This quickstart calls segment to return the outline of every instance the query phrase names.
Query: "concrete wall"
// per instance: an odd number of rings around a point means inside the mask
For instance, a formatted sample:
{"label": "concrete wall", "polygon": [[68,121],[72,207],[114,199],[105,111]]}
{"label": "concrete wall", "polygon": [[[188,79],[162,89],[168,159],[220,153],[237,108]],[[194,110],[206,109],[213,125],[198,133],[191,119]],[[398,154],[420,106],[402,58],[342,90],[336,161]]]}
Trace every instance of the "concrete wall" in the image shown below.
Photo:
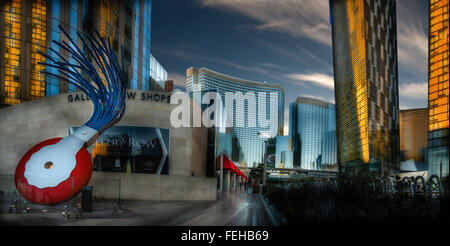
{"label": "concrete wall", "polygon": [[160,175],[144,174],[115,173],[101,172],[93,172],[89,185],[94,186],[93,195],[97,198],[102,198],[117,199],[120,195],[121,199],[144,200],[216,200],[216,178],[195,177],[185,176]]}
{"label": "concrete wall", "polygon": [[[102,180],[116,179],[120,175],[124,188],[122,194],[130,199],[163,200],[183,200],[187,199],[202,200],[212,200],[216,199],[215,191],[216,187],[216,178],[206,178],[207,128],[173,128],[170,123],[170,111],[177,106],[164,102],[141,100],[142,91],[129,90],[128,93],[136,93],[135,100],[127,100],[127,106],[125,114],[121,121],[115,125],[122,126],[143,126],[165,128],[170,129],[169,171],[169,175],[128,174],[124,173],[93,172],[91,183],[95,184],[94,194],[108,198],[107,186]],[[67,136],[69,126],[70,127],[83,125],[89,118],[94,110],[91,101],[68,101],[68,94],[62,94],[57,96],[49,97],[0,109],[0,175],[3,179],[0,183],[0,190],[10,190],[10,182],[6,180],[15,173],[15,169],[22,156],[32,147],[40,142],[50,138]],[[213,187],[211,188],[199,188],[204,185]],[[194,102],[192,107],[199,107]],[[173,188],[169,187],[172,182]]]}

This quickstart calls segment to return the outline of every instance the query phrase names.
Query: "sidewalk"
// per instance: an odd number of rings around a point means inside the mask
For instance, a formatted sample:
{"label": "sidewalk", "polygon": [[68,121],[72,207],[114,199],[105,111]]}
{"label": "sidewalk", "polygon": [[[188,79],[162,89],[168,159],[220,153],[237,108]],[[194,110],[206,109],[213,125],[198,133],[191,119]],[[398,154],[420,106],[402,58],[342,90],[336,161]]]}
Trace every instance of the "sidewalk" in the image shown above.
{"label": "sidewalk", "polygon": [[[0,206],[0,225],[57,226],[55,225],[72,226],[112,226],[116,225],[125,226],[174,226],[178,225],[185,226],[243,226],[270,225],[270,221],[262,204],[258,194],[249,194],[247,191],[241,190],[219,193],[217,201],[124,201],[120,212],[113,214],[113,205],[114,201],[96,201],[93,205],[94,211],[91,213],[83,213],[83,218],[79,219],[75,218],[75,210],[69,219],[64,218],[62,213],[64,210],[64,204],[53,205],[51,206],[30,204],[31,212],[26,214],[21,213],[21,208],[14,214],[8,214],[10,204],[3,202]],[[43,212],[44,209],[48,211]]]}

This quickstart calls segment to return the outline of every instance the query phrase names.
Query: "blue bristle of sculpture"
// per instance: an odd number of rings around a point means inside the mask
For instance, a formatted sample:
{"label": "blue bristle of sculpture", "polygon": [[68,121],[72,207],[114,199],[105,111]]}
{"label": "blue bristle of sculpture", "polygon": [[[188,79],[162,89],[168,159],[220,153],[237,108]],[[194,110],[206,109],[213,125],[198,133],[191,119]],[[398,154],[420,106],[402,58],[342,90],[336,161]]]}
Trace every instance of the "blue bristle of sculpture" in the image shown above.
{"label": "blue bristle of sculpture", "polygon": [[45,71],[40,72],[56,77],[74,85],[82,92],[86,94],[94,104],[94,111],[91,117],[85,124],[87,126],[101,132],[120,120],[125,112],[125,102],[126,92],[125,83],[126,79],[123,70],[123,47],[122,50],[122,60],[120,65],[108,39],[102,38],[96,31],[96,38],[88,36],[84,38],[77,31],[77,36],[82,41],[84,53],[61,26],[58,26],[67,38],[69,42],[64,41],[61,43],[57,41],[52,41],[58,46],[68,52],[75,62],[75,64],[71,63],[58,52],[50,48],[50,52],[52,52],[60,59],[56,59],[46,54],[40,53],[48,59],[46,63],[39,63],[43,65],[53,67],[58,69],[60,75]]}

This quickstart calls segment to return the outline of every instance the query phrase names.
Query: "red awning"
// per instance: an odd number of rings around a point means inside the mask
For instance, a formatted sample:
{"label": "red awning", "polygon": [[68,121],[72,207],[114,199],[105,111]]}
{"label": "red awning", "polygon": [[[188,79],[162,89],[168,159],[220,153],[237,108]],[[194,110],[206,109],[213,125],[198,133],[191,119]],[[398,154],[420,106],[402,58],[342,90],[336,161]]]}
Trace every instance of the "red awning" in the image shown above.
{"label": "red awning", "polygon": [[[223,155],[223,169],[226,170],[231,170],[233,169],[234,165],[228,158],[226,155]],[[221,156],[220,158],[220,155],[217,159],[218,165],[219,170],[220,168]]]}
{"label": "red awning", "polygon": [[[234,164],[224,153],[223,156],[223,169],[226,170],[230,170],[231,173],[236,173],[236,175],[240,176],[246,180],[248,181],[249,180],[247,176],[235,165]],[[220,156],[217,158],[218,168],[220,168],[220,164],[221,158]]]}
{"label": "red awning", "polygon": [[[238,167],[237,166],[233,164],[234,174],[235,172],[237,176],[238,175],[240,171]],[[233,171],[232,172],[233,174]]]}

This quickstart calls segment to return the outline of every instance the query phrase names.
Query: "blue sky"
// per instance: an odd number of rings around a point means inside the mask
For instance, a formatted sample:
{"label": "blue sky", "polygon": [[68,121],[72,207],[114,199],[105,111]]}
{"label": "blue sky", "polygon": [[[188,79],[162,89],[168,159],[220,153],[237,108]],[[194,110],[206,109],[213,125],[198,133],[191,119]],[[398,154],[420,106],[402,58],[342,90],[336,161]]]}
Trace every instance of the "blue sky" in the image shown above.
{"label": "blue sky", "polygon": [[[308,96],[327,101],[334,102],[333,81],[333,68],[328,0],[157,0],[153,0],[152,9],[152,53],[168,72],[168,78],[174,80],[177,88],[185,89],[185,70],[192,66],[209,68],[219,72],[250,80],[281,84],[286,90],[285,111],[285,126],[288,122],[288,105],[299,96]],[[400,109],[427,107],[427,50],[428,0],[397,0],[397,32],[399,71]]]}

